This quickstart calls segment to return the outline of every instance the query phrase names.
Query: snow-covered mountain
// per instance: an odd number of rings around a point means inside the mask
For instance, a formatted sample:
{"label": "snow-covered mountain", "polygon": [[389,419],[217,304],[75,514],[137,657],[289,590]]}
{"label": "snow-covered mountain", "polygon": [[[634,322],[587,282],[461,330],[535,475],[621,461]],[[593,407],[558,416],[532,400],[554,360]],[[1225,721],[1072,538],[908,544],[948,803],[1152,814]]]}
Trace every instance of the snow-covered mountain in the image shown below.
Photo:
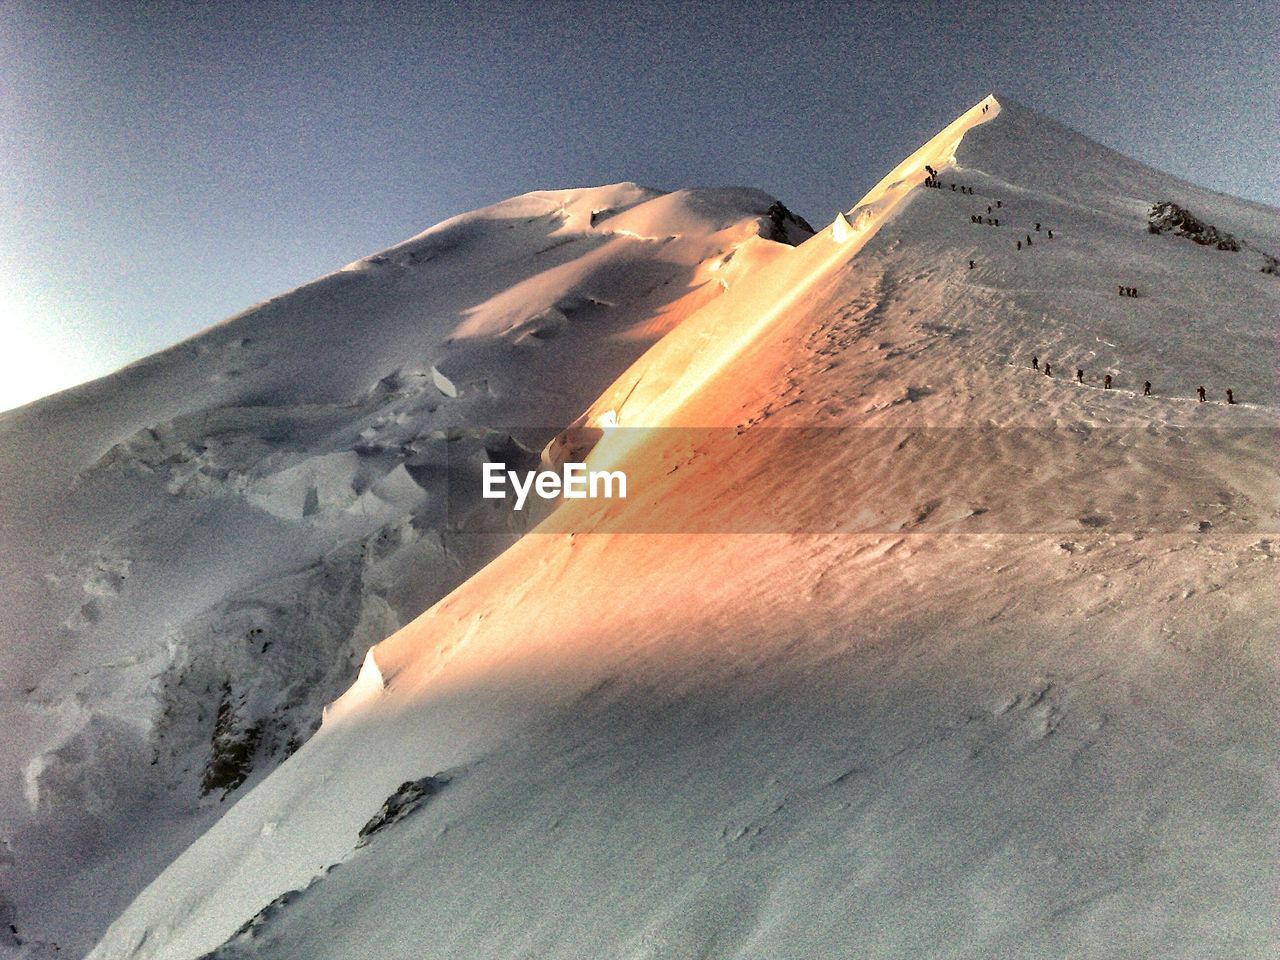
{"label": "snow-covered mountain", "polygon": [[[988,97],[908,158],[849,211],[794,249],[757,240],[764,196],[726,216],[741,251],[691,260],[709,277],[736,272],[664,321],[633,317],[648,341],[557,413],[567,427],[541,454],[552,463],[568,449],[629,475],[627,501],[569,501],[415,620],[374,647],[317,734],[244,794],[116,919],[91,955],[98,958],[603,957],[1266,957],[1280,945],[1274,914],[1276,560],[1280,518],[1275,362],[1280,212],[1202,190],[1129,160],[1019,106]],[[315,481],[260,488],[256,473],[239,495],[262,511],[298,501],[309,518],[334,498]],[[421,370],[437,392],[463,399],[494,363],[458,353]],[[513,349],[526,329],[504,305],[449,325],[455,346],[476,331]],[[1234,251],[1151,226],[1152,207],[1167,202],[1240,242]],[[480,406],[468,421],[494,427],[519,413]],[[510,513],[469,514],[477,529],[502,529]],[[664,233],[643,222],[617,226],[650,239]],[[130,476],[114,458],[90,476]],[[487,455],[509,456],[506,427]],[[514,437],[524,451],[550,436]],[[192,704],[225,703],[215,688]]]}
{"label": "snow-covered mountain", "polygon": [[255,308],[113,376],[0,416],[0,549],[5,599],[0,608],[0,927],[0,943],[58,943],[61,956],[83,954],[131,898],[253,783],[304,742],[319,724],[322,707],[350,683],[367,648],[421,612],[513,541],[520,525],[473,521],[481,505],[458,494],[490,452],[532,457],[662,333],[737,282],[738,276],[813,232],[771,198],[752,190],[703,189],[666,193],[623,184],[595,189],[533,193],[449,220],[413,239]]}

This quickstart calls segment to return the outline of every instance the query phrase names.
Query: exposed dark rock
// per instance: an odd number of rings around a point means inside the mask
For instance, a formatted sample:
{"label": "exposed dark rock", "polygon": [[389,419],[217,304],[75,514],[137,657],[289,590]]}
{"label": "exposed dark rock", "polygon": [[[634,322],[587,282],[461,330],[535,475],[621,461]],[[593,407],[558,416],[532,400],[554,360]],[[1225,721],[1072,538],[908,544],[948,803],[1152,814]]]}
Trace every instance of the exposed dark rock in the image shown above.
{"label": "exposed dark rock", "polygon": [[220,789],[224,796],[242,785],[252,769],[254,757],[262,732],[261,723],[245,724],[242,719],[239,704],[233,701],[230,684],[224,683],[213,731],[210,756],[202,777],[201,792],[206,795]]}
{"label": "exposed dark rock", "polygon": [[259,952],[268,948],[274,923],[283,915],[287,908],[309,893],[319,883],[340,865],[334,864],[312,879],[305,888],[289,890],[278,896],[241,925],[224,943],[214,950],[201,956],[198,960],[240,960],[247,957],[263,955]]}
{"label": "exposed dark rock", "polygon": [[779,201],[775,201],[766,212],[772,224],[767,239],[795,246],[816,233],[811,225],[803,218],[791,211]]}
{"label": "exposed dark rock", "polygon": [[415,781],[406,781],[393,793],[387,799],[379,810],[359,831],[359,847],[367,844],[373,835],[410,815],[450,782],[450,777],[444,774],[433,776],[427,776]]}
{"label": "exposed dark rock", "polygon": [[1158,234],[1168,231],[1202,245],[1213,246],[1220,250],[1236,252],[1241,249],[1240,243],[1233,235],[1220,231],[1214,225],[1207,225],[1200,221],[1187,210],[1170,201],[1165,201],[1153,205],[1148,215],[1149,232]]}

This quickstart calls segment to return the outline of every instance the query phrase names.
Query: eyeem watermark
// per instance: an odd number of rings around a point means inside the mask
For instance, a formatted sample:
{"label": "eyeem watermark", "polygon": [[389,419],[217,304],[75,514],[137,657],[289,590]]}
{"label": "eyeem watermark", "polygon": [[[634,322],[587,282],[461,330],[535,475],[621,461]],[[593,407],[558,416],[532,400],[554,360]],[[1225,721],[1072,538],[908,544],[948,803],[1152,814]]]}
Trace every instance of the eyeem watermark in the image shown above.
{"label": "eyeem watermark", "polygon": [[570,462],[563,464],[560,473],[549,470],[519,472],[507,470],[505,464],[489,462],[483,465],[483,483],[482,496],[486,499],[507,499],[507,483],[515,494],[514,511],[522,510],[531,491],[543,500],[563,499],[625,499],[627,495],[627,477],[623,471],[589,471],[583,462]]}
{"label": "eyeem watermark", "polygon": [[1120,427],[1077,424],[854,427],[713,427],[613,428],[593,446],[590,434],[557,443],[554,428],[515,427],[424,444],[408,473],[428,495],[419,510],[425,521],[439,508],[450,535],[597,533],[1050,534],[1056,536],[1171,533],[1256,535],[1269,552],[1280,535],[1280,454],[1275,427],[1258,417],[1238,426],[1192,426],[1158,423]]}

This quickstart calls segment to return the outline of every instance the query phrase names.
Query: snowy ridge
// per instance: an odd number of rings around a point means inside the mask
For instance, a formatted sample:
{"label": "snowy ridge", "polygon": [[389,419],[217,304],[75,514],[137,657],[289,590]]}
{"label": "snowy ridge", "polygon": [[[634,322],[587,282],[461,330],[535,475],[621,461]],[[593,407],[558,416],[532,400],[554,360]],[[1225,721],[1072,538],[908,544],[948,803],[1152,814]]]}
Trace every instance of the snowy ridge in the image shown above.
{"label": "snowy ridge", "polygon": [[[692,321],[648,351],[581,418],[581,425],[596,426],[599,413],[612,411],[613,425],[628,426],[694,425],[680,418],[678,412],[687,399],[708,385],[770,326],[805,302],[813,287],[829,279],[830,272],[845,266],[910,197],[924,175],[926,163],[940,170],[954,162],[955,151],[969,129],[999,115],[999,106],[989,97],[969,110],[895,168],[854,207],[793,252],[753,274],[718,305],[700,311]],[[767,311],[749,309],[751,304],[769,303]]]}
{"label": "snowy ridge", "polygon": [[[606,512],[564,504],[542,528],[581,531],[645,513],[731,516],[784,490],[805,513],[797,535],[545,533],[524,538],[370,653],[382,692],[344,700],[344,711],[181,855],[110,928],[93,957],[333,957],[940,956],[977,958],[1270,956],[1280,944],[1270,893],[1277,875],[1267,841],[1276,822],[1273,665],[1280,613],[1274,588],[1280,509],[1272,358],[1280,287],[1240,256],[1146,233],[1146,210],[1164,196],[1260,245],[1280,233],[1280,212],[1214,196],[1116,155],[1010,102],[935,142],[867,195],[871,207],[764,265],[684,321],[607,387],[577,426],[724,427],[729,454],[658,429],[611,455],[644,475],[646,494]],[[983,528],[991,498],[1034,516],[1045,497],[1029,464],[1040,443],[1100,435],[1121,471],[1089,470],[1065,506],[1073,528],[1050,534]],[[990,458],[921,463],[872,428],[982,428]],[[447,790],[358,850],[359,831],[403,785],[447,769],[457,773]],[[1177,490],[1184,512],[1156,531],[1134,521],[1135,478]],[[786,445],[795,427],[847,430],[831,457],[807,457]],[[1234,437],[1229,458],[1185,442],[1202,430]],[[863,514],[898,518],[891,530],[851,534]],[[921,189],[924,162],[939,168],[943,189]],[[249,937],[235,933],[275,903]],[[1197,383],[1213,386],[1213,402],[1196,402]],[[1221,403],[1227,385],[1245,402]],[[924,525],[945,514],[945,533]]]}
{"label": "snowy ridge", "polygon": [[467,529],[480,504],[452,496],[489,456],[528,460],[655,339],[771,257],[806,231],[771,197],[747,188],[661,192],[621,183],[593,189],[537,192],[451,219],[402,244],[272,300],[102,380],[0,415],[0,570],[7,596],[0,608],[0,796],[0,917],[28,953],[43,942],[63,956],[82,955],[121,908],[241,793],[307,740],[327,703],[351,683],[369,647],[415,616],[520,535],[522,524]]}

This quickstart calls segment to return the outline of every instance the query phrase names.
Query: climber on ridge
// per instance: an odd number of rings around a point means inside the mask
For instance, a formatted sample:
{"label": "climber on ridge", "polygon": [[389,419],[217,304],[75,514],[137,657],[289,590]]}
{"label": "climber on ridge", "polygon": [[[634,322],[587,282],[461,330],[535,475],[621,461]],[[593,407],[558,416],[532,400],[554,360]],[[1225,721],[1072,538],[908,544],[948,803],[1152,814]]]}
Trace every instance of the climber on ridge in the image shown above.
{"label": "climber on ridge", "polygon": [[1206,390],[1204,386],[1200,386],[1197,388],[1198,398],[1198,402],[1202,403],[1206,402]]}
{"label": "climber on ridge", "polygon": [[1033,356],[1031,361],[1031,365],[1034,370],[1039,370],[1039,365],[1038,356]]}
{"label": "climber on ridge", "polygon": [[1104,376],[1104,389],[1107,390],[1111,389],[1112,381],[1112,377],[1109,373]]}
{"label": "climber on ridge", "polygon": [[1152,386],[1150,381],[1144,381],[1143,396],[1151,396],[1151,386]]}
{"label": "climber on ridge", "polygon": [[1233,391],[1230,389],[1226,389],[1226,401],[1228,405],[1234,405],[1235,403],[1233,395]]}
{"label": "climber on ridge", "polygon": [[1084,371],[1080,368],[1076,368],[1076,378],[1077,382],[1083,384],[1084,380]]}

